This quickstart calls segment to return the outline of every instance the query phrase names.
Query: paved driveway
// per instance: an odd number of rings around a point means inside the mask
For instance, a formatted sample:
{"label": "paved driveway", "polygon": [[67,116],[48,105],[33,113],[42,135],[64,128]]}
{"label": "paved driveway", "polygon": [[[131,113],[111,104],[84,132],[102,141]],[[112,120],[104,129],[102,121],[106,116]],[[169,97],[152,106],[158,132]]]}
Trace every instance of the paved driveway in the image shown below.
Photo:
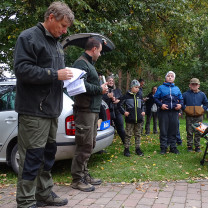
{"label": "paved driveway", "polygon": [[[197,181],[194,183],[188,183],[183,181],[173,182],[155,182],[132,184],[102,184],[101,186],[97,186],[95,192],[82,192],[78,190],[73,189],[69,186],[54,186],[54,191],[60,196],[68,198],[69,204],[63,207],[70,208],[102,208],[106,207],[111,208],[177,208],[208,208],[208,180],[204,181]],[[0,186],[0,207],[5,208],[12,208],[16,207],[15,197],[16,193],[16,187],[12,185],[5,187]]]}

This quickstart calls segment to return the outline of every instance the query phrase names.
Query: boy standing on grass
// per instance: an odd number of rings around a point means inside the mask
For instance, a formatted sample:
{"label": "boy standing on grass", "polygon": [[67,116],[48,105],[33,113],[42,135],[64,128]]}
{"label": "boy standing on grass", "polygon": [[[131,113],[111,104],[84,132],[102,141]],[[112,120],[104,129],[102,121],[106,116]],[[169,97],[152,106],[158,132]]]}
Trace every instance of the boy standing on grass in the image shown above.
{"label": "boy standing on grass", "polygon": [[126,128],[125,130],[126,134],[124,148],[125,146],[124,152],[124,156],[130,157],[130,150],[129,152],[130,140],[134,132],[135,140],[135,151],[139,156],[143,156],[144,155],[140,148],[141,127],[141,124],[145,115],[141,93],[139,93],[139,88],[140,84],[137,80],[133,80],[131,83],[131,89],[124,95],[119,103],[118,107],[121,113],[125,116]]}
{"label": "boy standing on grass", "polygon": [[183,98],[179,88],[178,87],[174,85],[175,75],[174,71],[170,71],[166,74],[165,79],[165,81],[162,86],[161,84],[158,88],[154,96],[155,103],[156,103],[159,108],[158,116],[159,120],[160,136],[160,146],[161,150],[160,154],[166,154],[168,143],[170,146],[170,152],[172,153],[179,154],[179,152],[176,146],[176,136],[178,128],[179,110],[181,109],[183,102]]}
{"label": "boy standing on grass", "polygon": [[[193,137],[194,129],[192,128],[192,124],[200,122],[204,121],[203,120],[203,115],[204,113],[207,109],[208,105],[208,101],[206,96],[203,92],[199,90],[200,85],[200,81],[196,78],[191,78],[189,86],[190,90],[186,91],[183,95],[184,103],[183,108],[186,114],[186,121],[187,141],[187,149],[189,152],[193,151]],[[201,152],[200,145],[200,137],[201,137],[199,132],[195,132],[194,144],[195,146],[195,152]]]}

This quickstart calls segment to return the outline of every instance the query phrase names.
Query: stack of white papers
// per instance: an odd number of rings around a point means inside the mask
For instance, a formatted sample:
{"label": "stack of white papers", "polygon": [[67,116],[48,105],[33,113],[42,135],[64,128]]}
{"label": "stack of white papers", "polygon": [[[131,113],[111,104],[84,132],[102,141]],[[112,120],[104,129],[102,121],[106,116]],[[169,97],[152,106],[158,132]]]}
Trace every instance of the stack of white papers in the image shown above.
{"label": "stack of white papers", "polygon": [[71,70],[73,74],[73,77],[69,80],[64,80],[64,89],[66,86],[67,91],[70,97],[71,96],[72,96],[86,92],[86,89],[84,84],[84,80],[80,78],[85,74],[87,73],[83,70],[81,70],[77,68],[73,68],[69,67]]}

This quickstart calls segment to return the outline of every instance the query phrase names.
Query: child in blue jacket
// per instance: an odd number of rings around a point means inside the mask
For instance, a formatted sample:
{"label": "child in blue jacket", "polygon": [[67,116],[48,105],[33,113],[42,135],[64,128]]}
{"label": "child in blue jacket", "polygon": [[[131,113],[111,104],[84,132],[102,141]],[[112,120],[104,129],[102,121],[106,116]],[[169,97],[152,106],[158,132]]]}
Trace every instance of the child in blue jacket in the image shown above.
{"label": "child in blue jacket", "polygon": [[176,146],[176,136],[178,128],[179,110],[181,109],[183,102],[183,98],[179,88],[178,87],[174,85],[175,75],[176,74],[172,71],[167,72],[167,73],[165,77],[165,81],[162,86],[161,84],[158,88],[154,96],[155,103],[156,103],[159,108],[158,116],[159,120],[160,136],[160,142],[161,154],[165,154],[166,153],[168,144],[170,145],[170,152],[177,154],[179,154],[179,152]]}
{"label": "child in blue jacket", "polygon": [[140,147],[141,128],[141,124],[143,120],[143,116],[145,116],[145,114],[143,106],[142,95],[139,91],[139,88],[140,84],[137,80],[133,80],[131,83],[131,89],[122,97],[120,102],[118,104],[119,111],[125,116],[126,127],[125,131],[126,133],[124,147],[125,147],[124,152],[124,156],[130,157],[129,145],[130,147],[130,140],[133,134],[134,134],[135,138],[135,146],[136,150],[135,151],[138,155],[142,156],[144,155]]}

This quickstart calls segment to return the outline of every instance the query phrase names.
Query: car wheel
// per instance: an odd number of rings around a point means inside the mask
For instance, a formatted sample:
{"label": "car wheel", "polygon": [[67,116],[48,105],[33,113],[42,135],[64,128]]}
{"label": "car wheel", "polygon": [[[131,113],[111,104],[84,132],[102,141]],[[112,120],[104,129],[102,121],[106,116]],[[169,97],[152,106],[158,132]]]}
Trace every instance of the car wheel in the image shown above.
{"label": "car wheel", "polygon": [[19,156],[17,143],[12,150],[11,155],[11,165],[14,171],[14,172],[18,174],[19,166]]}

